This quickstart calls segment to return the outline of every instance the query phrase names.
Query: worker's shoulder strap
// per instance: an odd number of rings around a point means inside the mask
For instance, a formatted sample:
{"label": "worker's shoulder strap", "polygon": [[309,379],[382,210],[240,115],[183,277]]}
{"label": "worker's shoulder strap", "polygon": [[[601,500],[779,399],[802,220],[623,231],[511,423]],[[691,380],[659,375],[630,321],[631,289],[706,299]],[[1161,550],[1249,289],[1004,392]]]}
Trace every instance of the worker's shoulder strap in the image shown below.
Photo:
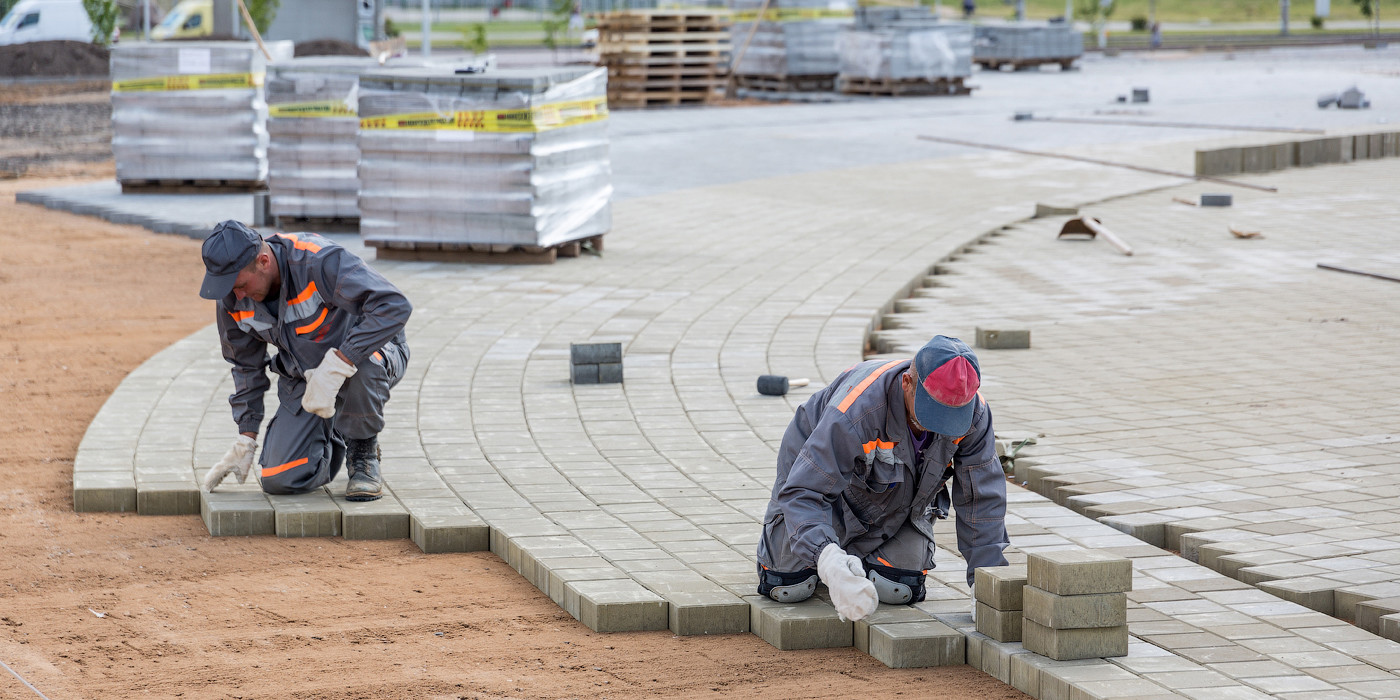
{"label": "worker's shoulder strap", "polygon": [[884,361],[874,360],[861,363],[850,370],[840,380],[839,385],[830,397],[828,405],[834,404],[840,413],[845,413],[866,390],[888,371],[908,361],[901,359],[900,360]]}

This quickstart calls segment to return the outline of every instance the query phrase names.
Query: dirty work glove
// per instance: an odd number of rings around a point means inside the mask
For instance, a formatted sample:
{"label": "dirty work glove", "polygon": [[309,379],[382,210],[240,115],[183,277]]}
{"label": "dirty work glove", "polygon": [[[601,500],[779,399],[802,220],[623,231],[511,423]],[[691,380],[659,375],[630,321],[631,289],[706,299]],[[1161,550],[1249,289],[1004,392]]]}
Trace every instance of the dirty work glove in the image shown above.
{"label": "dirty work glove", "polygon": [[212,467],[206,475],[203,485],[205,490],[211,492],[232,471],[236,476],[239,484],[245,483],[254,459],[254,454],[258,445],[255,438],[240,434],[236,441],[221,460]]}
{"label": "dirty work glove", "polygon": [[326,352],[321,365],[305,372],[306,386],[302,401],[303,409],[325,419],[329,419],[335,415],[335,400],[345,380],[354,375],[358,371],[356,367],[340,359],[336,349],[332,348]]}
{"label": "dirty work glove", "polygon": [[873,583],[865,577],[864,568],[859,558],[849,555],[835,543],[829,543],[820,553],[817,566],[819,578],[829,589],[833,603],[842,621],[858,621],[874,612],[878,604],[878,596]]}

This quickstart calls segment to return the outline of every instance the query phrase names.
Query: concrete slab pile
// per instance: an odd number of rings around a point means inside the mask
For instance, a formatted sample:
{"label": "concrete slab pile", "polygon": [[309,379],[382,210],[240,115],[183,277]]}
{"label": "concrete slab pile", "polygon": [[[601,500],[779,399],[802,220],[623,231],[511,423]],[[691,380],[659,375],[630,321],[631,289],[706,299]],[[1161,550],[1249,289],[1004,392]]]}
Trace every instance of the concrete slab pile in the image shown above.
{"label": "concrete slab pile", "polygon": [[1036,66],[1049,63],[1056,63],[1067,69],[1084,54],[1082,33],[1072,27],[1061,24],[1015,24],[1011,25],[980,25],[976,27],[973,48],[973,62],[991,69],[998,69],[1005,64],[1018,68]]}
{"label": "concrete slab pile", "polygon": [[973,31],[970,25],[938,22],[925,8],[901,8],[897,11],[863,11],[857,23],[845,28],[838,42],[840,61],[838,88],[845,93],[887,95],[916,94],[969,94],[962,81],[971,74]]}
{"label": "concrete slab pile", "polygon": [[1086,549],[1071,549],[1027,553],[1027,583],[1023,592],[1023,619],[1022,642],[1027,650],[1061,661],[1077,659],[1123,656],[1128,653],[1127,601],[1126,592],[1132,589],[1132,562],[1124,557]]}
{"label": "concrete slab pile", "polygon": [[[111,52],[113,147],[117,178],[126,187],[173,186],[219,186],[246,189],[260,187],[267,175],[267,108],[262,91],[267,61],[255,44],[248,42],[171,42],[116,45]],[[274,61],[292,58],[292,41],[268,43]]]}
{"label": "concrete slab pile", "polygon": [[498,70],[480,74],[457,74],[443,67],[367,73],[361,76],[359,99],[360,193],[361,233],[367,246],[413,250],[483,250],[491,252],[548,248],[606,233],[610,227],[611,174],[606,127],[606,73],[605,69],[563,68]]}
{"label": "concrete slab pile", "polygon": [[851,25],[850,9],[833,8],[831,3],[815,0],[773,0],[762,17],[758,15],[762,0],[734,0],[735,22],[732,30],[733,42],[737,50],[752,32],[753,36],[742,56],[735,55],[736,62],[731,66],[741,85],[757,89],[786,90],[831,90],[839,70],[838,37],[843,27]]}

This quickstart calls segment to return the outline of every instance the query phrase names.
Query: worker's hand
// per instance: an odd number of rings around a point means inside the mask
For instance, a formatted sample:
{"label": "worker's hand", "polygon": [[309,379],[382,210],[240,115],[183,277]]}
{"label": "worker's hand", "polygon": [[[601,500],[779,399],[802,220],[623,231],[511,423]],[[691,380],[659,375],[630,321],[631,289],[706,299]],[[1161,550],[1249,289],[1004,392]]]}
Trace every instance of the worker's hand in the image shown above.
{"label": "worker's hand", "polygon": [[879,600],[874,584],[865,577],[864,568],[859,558],[849,555],[835,543],[829,543],[820,553],[817,566],[819,578],[829,589],[833,603],[842,621],[859,621],[876,610]]}
{"label": "worker's hand", "polygon": [[205,490],[211,492],[231,471],[236,475],[239,484],[245,483],[253,462],[256,449],[258,445],[256,438],[241,434],[222,459],[212,467],[206,475],[203,485]]}
{"label": "worker's hand", "polygon": [[305,372],[306,386],[302,401],[302,406],[304,410],[326,419],[332,418],[335,413],[335,400],[345,380],[354,375],[357,370],[355,366],[342,359],[337,349],[333,348],[326,352],[321,365]]}

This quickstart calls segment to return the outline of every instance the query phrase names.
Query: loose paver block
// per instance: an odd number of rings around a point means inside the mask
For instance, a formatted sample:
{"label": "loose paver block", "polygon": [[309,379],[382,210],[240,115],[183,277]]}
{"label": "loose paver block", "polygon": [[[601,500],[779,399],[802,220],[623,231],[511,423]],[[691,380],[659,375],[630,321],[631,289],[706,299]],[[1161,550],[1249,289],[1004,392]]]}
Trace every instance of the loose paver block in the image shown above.
{"label": "loose paver block", "polygon": [[976,347],[986,349],[1028,349],[1031,345],[1030,331],[1026,329],[994,329],[978,327],[975,330],[975,341]]}
{"label": "loose paver block", "polygon": [[751,606],[751,630],[771,645],[781,650],[846,647],[853,645],[853,623],[841,621],[832,607],[824,601],[812,599],[793,605],[784,605],[763,597],[754,596],[747,598]]}
{"label": "loose paver block", "polygon": [[722,590],[705,592],[691,592],[685,591],[668,593],[665,597],[669,607],[669,629],[679,636],[741,633],[749,631],[750,617],[750,606],[739,597]]}
{"label": "loose paver block", "polygon": [[630,579],[616,579],[597,581],[577,581],[566,584],[566,610],[577,609],[577,619],[591,629],[600,633],[655,630],[667,629],[669,620],[666,601]]}
{"label": "loose paver block", "polygon": [[276,533],[273,507],[262,492],[236,492],[200,493],[200,516],[212,536],[238,536],[271,535]]}
{"label": "loose paver block", "polygon": [[1128,652],[1129,635],[1127,626],[1077,629],[1056,629],[1025,619],[1022,634],[1022,645],[1028,650],[1059,661],[1092,658],[1125,656]]}
{"label": "loose paver block", "polygon": [[1063,596],[1052,594],[1032,586],[1026,586],[1024,593],[1025,607],[1023,613],[1025,618],[1043,626],[1059,629],[1072,629],[1122,626],[1127,624],[1127,597],[1125,593],[1110,593]]}
{"label": "loose paver block", "polygon": [[1130,591],[1132,587],[1132,564],[1130,559],[1090,549],[1067,549],[1027,553],[1027,584],[1056,595],[1082,595]]}
{"label": "loose paver block", "polygon": [[963,634],[936,620],[912,622],[872,625],[869,630],[869,655],[892,668],[919,668],[962,664],[966,662],[965,639]]}
{"label": "loose paver block", "polygon": [[995,640],[1002,642],[1013,642],[1021,640],[1022,616],[1022,610],[998,610],[978,600],[977,605],[977,613],[975,622],[977,631]]}
{"label": "loose paver block", "polygon": [[974,570],[974,591],[977,601],[983,603],[996,610],[1009,611],[1022,609],[1022,588],[1026,585],[1027,573],[1025,566],[1004,566],[1000,567],[982,567]]}

